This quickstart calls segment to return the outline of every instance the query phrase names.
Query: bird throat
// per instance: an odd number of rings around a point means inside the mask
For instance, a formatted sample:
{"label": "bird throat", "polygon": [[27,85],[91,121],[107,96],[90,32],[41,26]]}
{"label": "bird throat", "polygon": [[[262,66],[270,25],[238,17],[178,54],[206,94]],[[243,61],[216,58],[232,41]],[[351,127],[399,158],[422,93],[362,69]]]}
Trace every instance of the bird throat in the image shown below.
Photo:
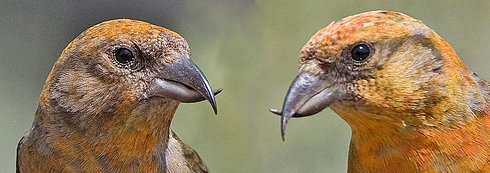
{"label": "bird throat", "polygon": [[[87,166],[93,166],[94,170],[98,170],[97,166],[119,170],[155,170],[154,173],[164,169],[165,154],[164,152],[169,139],[171,121],[179,103],[175,101],[164,99],[152,99],[134,108],[129,114],[119,115],[105,115],[92,122],[83,129],[78,128],[65,122],[59,123],[66,120],[52,119],[54,117],[58,118],[62,116],[45,116],[40,110],[34,124],[39,124],[33,130],[46,135],[43,139],[49,149],[53,153],[46,153],[50,155],[54,154],[66,160],[66,165],[60,165],[64,168],[82,163]],[[58,124],[66,124],[63,126],[52,126],[54,120]],[[85,152],[82,154],[70,154],[70,153]]]}
{"label": "bird throat", "polygon": [[454,170],[460,170],[463,172],[469,172],[480,169],[476,165],[484,165],[487,160],[470,159],[473,158],[486,158],[485,154],[490,151],[490,147],[484,144],[490,142],[487,135],[490,124],[490,118],[485,117],[475,117],[475,119],[459,124],[454,124],[450,126],[444,126],[428,121],[410,122],[406,122],[393,116],[382,116],[369,114],[364,111],[353,111],[340,105],[336,105],[331,108],[351,125],[352,132],[352,136],[349,155],[349,172],[398,172],[403,169],[406,172],[428,172],[447,169]]}

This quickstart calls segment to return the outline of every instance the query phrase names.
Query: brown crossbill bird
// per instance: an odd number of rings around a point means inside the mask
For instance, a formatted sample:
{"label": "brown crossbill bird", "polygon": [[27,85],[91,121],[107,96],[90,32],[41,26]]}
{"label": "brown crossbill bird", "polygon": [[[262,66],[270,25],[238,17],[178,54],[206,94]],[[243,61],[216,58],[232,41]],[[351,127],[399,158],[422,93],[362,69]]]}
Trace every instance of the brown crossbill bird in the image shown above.
{"label": "brown crossbill bird", "polygon": [[119,19],[104,22],[91,27],[78,36],[65,48],[49,74],[39,99],[39,103],[31,129],[19,142],[17,152],[17,172],[180,172],[208,172],[207,168],[195,151],[181,141],[170,129],[171,121],[180,102],[196,102],[208,99],[216,113],[215,96],[220,90],[213,92],[201,70],[189,59],[190,53],[189,47],[182,36],[165,28],[140,21],[125,19]]}
{"label": "brown crossbill bird", "polygon": [[300,55],[300,72],[292,83],[286,96],[282,110],[270,110],[274,113],[281,115],[281,129],[283,137],[287,122],[292,117],[301,117],[315,114],[324,109],[329,107],[348,123],[352,130],[352,134],[347,172],[490,172],[490,102],[489,84],[465,66],[450,45],[435,32],[420,21],[401,13],[386,11],[374,11],[354,15],[333,23],[315,33],[302,49]]}

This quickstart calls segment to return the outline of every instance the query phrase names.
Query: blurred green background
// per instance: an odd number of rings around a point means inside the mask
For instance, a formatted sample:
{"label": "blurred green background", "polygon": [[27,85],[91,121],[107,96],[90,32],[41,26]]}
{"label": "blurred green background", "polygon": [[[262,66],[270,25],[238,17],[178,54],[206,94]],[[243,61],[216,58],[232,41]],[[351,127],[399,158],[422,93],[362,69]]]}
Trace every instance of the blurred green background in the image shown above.
{"label": "blurred green background", "polygon": [[107,1],[69,1],[59,0],[29,1],[1,0],[0,5],[0,100],[0,172],[15,172],[15,151],[17,142],[26,130],[30,128],[37,105],[37,99],[49,71],[62,50],[71,40],[88,27],[105,20],[117,18],[132,18],[146,21],[169,28],[183,35],[190,45],[193,59],[205,73],[213,88],[223,87],[224,91],[218,97],[218,116],[214,116],[208,103],[182,104],[174,119],[172,127],[183,140],[197,150],[212,171],[217,173],[240,172],[286,173],[323,172],[346,172],[347,160],[350,130],[347,124],[331,111],[327,109],[315,116],[290,121],[285,142],[281,142],[279,130],[279,117],[268,112],[268,108],[280,108],[287,89],[297,71],[299,50],[312,34],[332,21],[357,13],[381,9],[400,11],[422,20],[450,42],[467,65],[485,79],[490,79],[490,32],[490,0],[472,1],[355,1],[303,0],[174,0],[121,2],[113,0]]}

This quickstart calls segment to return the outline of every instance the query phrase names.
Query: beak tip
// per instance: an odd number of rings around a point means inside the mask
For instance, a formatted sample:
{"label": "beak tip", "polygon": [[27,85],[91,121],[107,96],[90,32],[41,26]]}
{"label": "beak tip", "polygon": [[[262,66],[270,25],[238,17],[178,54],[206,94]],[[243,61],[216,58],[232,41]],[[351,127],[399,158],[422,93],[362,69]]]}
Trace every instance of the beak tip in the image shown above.
{"label": "beak tip", "polygon": [[213,93],[215,96],[219,94],[223,91],[223,88],[219,88],[215,90],[214,89]]}
{"label": "beak tip", "polygon": [[288,118],[286,116],[282,115],[281,120],[281,135],[282,141],[285,141],[285,135],[286,129]]}
{"label": "beak tip", "polygon": [[213,106],[213,110],[215,115],[217,115],[217,107],[215,106]]}
{"label": "beak tip", "polygon": [[217,104],[214,96],[211,96],[209,100],[210,103],[213,109],[214,114],[217,115]]}
{"label": "beak tip", "polygon": [[221,88],[217,89],[211,92],[213,93],[208,97],[210,97],[209,101],[213,109],[214,114],[217,115],[217,105],[215,96],[222,92],[223,90],[224,89]]}
{"label": "beak tip", "polygon": [[280,111],[276,109],[269,109],[270,112],[276,115],[280,115],[279,116],[281,115],[281,111]]}
{"label": "beak tip", "polygon": [[284,143],[285,141],[285,129],[282,129],[281,132],[281,138]]}

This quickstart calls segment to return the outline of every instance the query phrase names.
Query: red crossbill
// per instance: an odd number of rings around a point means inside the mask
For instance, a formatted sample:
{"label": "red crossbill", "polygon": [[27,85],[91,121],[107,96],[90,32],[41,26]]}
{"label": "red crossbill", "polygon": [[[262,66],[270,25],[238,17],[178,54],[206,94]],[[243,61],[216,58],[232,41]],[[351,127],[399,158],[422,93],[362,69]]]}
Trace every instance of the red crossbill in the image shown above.
{"label": "red crossbill", "polygon": [[349,124],[352,130],[352,136],[349,155],[348,172],[490,172],[490,117],[489,106],[490,96],[488,83],[470,70],[464,65],[450,45],[435,32],[420,21],[401,13],[385,11],[374,11],[351,16],[330,24],[313,35],[302,49],[300,55],[300,72],[290,86],[281,111],[270,110],[274,113],[281,115],[281,129],[283,137],[287,121],[292,117],[310,116],[317,113],[328,106]]}
{"label": "red crossbill", "polygon": [[140,21],[125,19],[119,19],[104,22],[89,28],[72,41],[64,50],[49,74],[39,99],[39,103],[31,129],[19,142],[17,154],[17,172],[208,172],[207,168],[194,150],[184,144],[180,140],[170,129],[170,123],[180,102],[193,102],[208,100],[216,113],[215,95],[221,90],[213,92],[201,70],[189,59],[190,53],[189,47],[183,37],[165,28]]}

